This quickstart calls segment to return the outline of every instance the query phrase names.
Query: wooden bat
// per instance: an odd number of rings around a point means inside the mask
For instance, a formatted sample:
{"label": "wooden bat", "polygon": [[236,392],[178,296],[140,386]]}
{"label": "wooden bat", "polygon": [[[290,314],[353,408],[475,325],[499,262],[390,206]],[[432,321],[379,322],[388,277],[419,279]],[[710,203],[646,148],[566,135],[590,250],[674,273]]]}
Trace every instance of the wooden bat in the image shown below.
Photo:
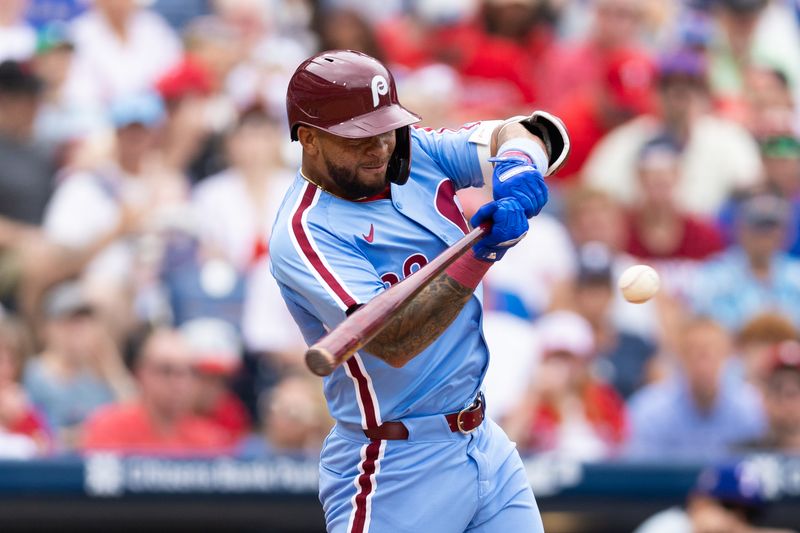
{"label": "wooden bat", "polygon": [[490,230],[489,224],[475,228],[425,266],[405,279],[380,294],[352,314],[307,350],[305,355],[306,363],[310,370],[320,376],[327,376],[368,343],[384,329],[394,315],[403,309],[416,295],[449,266],[466,252]]}

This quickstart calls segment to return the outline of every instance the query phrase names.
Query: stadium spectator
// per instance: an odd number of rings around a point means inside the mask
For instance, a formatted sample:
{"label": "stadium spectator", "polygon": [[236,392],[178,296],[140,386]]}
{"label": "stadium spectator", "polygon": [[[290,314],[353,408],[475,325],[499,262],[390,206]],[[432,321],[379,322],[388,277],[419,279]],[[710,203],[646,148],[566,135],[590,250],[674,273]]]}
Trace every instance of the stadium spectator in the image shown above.
{"label": "stadium spectator", "polygon": [[142,258],[140,242],[128,236],[142,232],[145,220],[149,227],[157,227],[163,221],[155,216],[156,209],[161,209],[163,200],[157,195],[164,186],[160,174],[153,172],[152,159],[156,144],[156,131],[162,120],[163,108],[158,96],[148,92],[124,97],[114,102],[110,110],[110,117],[115,129],[115,146],[112,154],[92,168],[73,172],[63,177],[47,207],[44,226],[47,236],[54,242],[68,248],[102,247],[102,252],[89,263],[82,276],[93,301],[117,330],[124,333],[130,325],[136,279],[137,257]]}
{"label": "stadium spectator", "polygon": [[318,457],[325,434],[330,430],[332,422],[327,412],[319,382],[304,375],[289,375],[284,378],[271,390],[264,393],[259,402],[261,425],[259,433],[244,440],[237,449],[237,456],[249,458],[267,458],[279,454],[285,454],[303,457]]}
{"label": "stadium spectator", "polygon": [[313,23],[314,30],[319,36],[319,50],[351,49],[363,52],[382,61],[384,58],[384,54],[379,44],[372,27],[366,19],[357,11],[353,9],[340,9],[318,9],[316,13],[316,19]]}
{"label": "stadium spectator", "polygon": [[609,56],[622,50],[628,50],[632,52],[644,52],[642,44],[642,34],[645,12],[644,3],[639,0],[593,0],[573,7],[582,14],[588,9],[591,19],[588,29],[572,40],[558,43],[547,57],[543,58],[544,63],[541,67],[548,82],[541,84],[541,104],[548,108],[562,105],[564,101],[582,88],[595,86],[604,79],[604,70],[609,61]]}
{"label": "stadium spectator", "polygon": [[757,315],[744,324],[738,333],[736,341],[737,363],[741,364],[744,378],[749,382],[757,385],[763,382],[770,370],[771,361],[770,352],[774,346],[785,341],[797,340],[799,338],[797,330],[786,316],[772,312],[764,312]]}
{"label": "stadium spectator", "polygon": [[757,144],[743,127],[712,114],[706,79],[706,70],[703,58],[693,52],[679,51],[665,56],[660,60],[658,85],[661,105],[660,115],[641,116],[615,129],[599,142],[588,158],[583,168],[584,181],[593,186],[605,190],[624,203],[631,204],[636,198],[636,162],[644,144],[658,135],[667,134],[682,148],[681,177],[677,192],[677,201],[689,213],[707,216],[714,215],[732,190],[755,184],[761,178],[762,167]]}
{"label": "stadium spectator", "polygon": [[187,344],[192,356],[196,390],[194,396],[194,413],[215,424],[226,434],[229,444],[233,445],[241,439],[250,429],[249,415],[243,403],[230,389],[230,379],[240,370],[241,364],[242,348],[238,333],[231,325],[221,320],[209,318],[197,318],[184,323],[179,330]]}
{"label": "stadium spectator", "polygon": [[628,221],[628,233],[627,252],[642,260],[703,260],[723,249],[723,239],[716,227],[700,218],[684,213],[677,201],[676,189],[680,180],[680,167],[681,149],[669,137],[657,137],[645,143],[638,158],[637,170],[640,200],[631,212]]}
{"label": "stadium spectator", "polygon": [[625,438],[626,426],[625,404],[613,388],[593,376],[590,370],[597,349],[590,324],[577,314],[567,311],[557,311],[540,318],[536,325],[542,347],[542,359],[535,373],[536,379],[531,382],[518,407],[509,414],[505,423],[505,429],[523,452],[549,452],[581,460],[594,461],[614,456]]}
{"label": "stadium spectator", "polygon": [[744,469],[733,466],[724,465],[716,467],[708,467],[702,470],[687,499],[685,508],[675,507],[661,512],[649,518],[636,529],[635,533],[793,533],[789,530],[755,527],[758,520],[767,508],[766,487],[760,482],[749,477]]}
{"label": "stadium spectator", "polygon": [[759,313],[769,310],[784,313],[796,327],[800,327],[800,309],[796,304],[800,296],[800,262],[781,251],[790,219],[789,203],[777,196],[766,194],[758,194],[742,202],[738,211],[736,226],[737,244],[698,271],[695,288],[692,292],[692,305],[695,312],[713,317],[732,331],[736,331],[745,323]]}
{"label": "stadium spectator", "polygon": [[259,106],[254,106],[242,112],[237,122],[227,135],[227,158],[231,164],[230,168],[205,180],[195,187],[192,202],[202,253],[200,269],[209,268],[209,264],[220,264],[245,281],[244,293],[235,323],[241,325],[245,346],[249,352],[285,355],[297,362],[297,354],[302,351],[303,341],[280,296],[277,285],[269,272],[268,262],[269,252],[267,243],[281,199],[293,176],[283,164],[280,147],[283,133],[276,121]]}
{"label": "stadium spectator", "polygon": [[743,440],[760,437],[765,429],[764,413],[760,398],[755,388],[745,382],[731,364],[732,347],[728,334],[718,323],[706,318],[697,318],[689,320],[680,331],[678,341],[677,366],[671,376],[665,380],[647,386],[635,394],[628,402],[631,430],[627,451],[628,457],[643,460],[662,459],[691,460],[717,459],[731,453],[732,447]]}
{"label": "stadium spectator", "polygon": [[163,142],[163,163],[168,170],[196,182],[211,174],[221,171],[225,166],[223,151],[223,132],[233,124],[237,113],[232,100],[226,93],[228,77],[237,64],[244,59],[245,49],[240,36],[236,34],[236,29],[217,17],[203,17],[190,22],[183,33],[186,52],[182,60],[172,67],[157,81],[156,86],[166,104],[168,114]]}
{"label": "stadium spectator", "polygon": [[578,251],[578,273],[574,280],[570,297],[574,310],[588,322],[592,328],[597,352],[592,364],[594,373],[612,386],[621,397],[627,398],[649,381],[650,366],[656,353],[656,346],[636,334],[622,330],[613,324],[611,309],[615,290],[612,276],[613,258],[609,250],[602,244],[595,242],[584,244]]}
{"label": "stadium spectator", "polygon": [[152,87],[153,83],[169,68],[179,60],[181,52],[181,44],[174,32],[159,15],[150,10],[140,6],[136,0],[94,0],[89,10],[71,22],[76,52],[76,62],[70,82],[91,93],[93,100],[107,104],[132,93],[139,93]]}
{"label": "stadium spectator", "polygon": [[759,66],[751,66],[746,73],[744,93],[745,100],[744,107],[744,124],[748,129],[760,142],[770,137],[785,134],[792,131],[795,118],[795,100],[790,83],[785,73],[776,68]]}
{"label": "stadium spectator", "polygon": [[[600,243],[608,249],[613,257],[612,268],[612,279],[617,279],[626,268],[635,264],[634,259],[623,252],[627,238],[624,210],[610,194],[600,189],[582,186],[577,186],[566,195],[564,218],[574,245],[577,249],[589,243]],[[655,340],[659,334],[660,326],[654,303],[648,302],[634,307],[626,302],[619,291],[615,291],[615,296],[611,310],[612,322],[618,329],[636,334],[648,340]],[[554,291],[552,308],[569,308],[572,304],[572,290],[569,280]]]}
{"label": "stadium spectator", "polygon": [[147,335],[137,353],[134,366],[138,387],[137,397],[131,402],[117,403],[99,408],[87,422],[84,428],[82,447],[84,451],[106,450],[127,453],[151,453],[181,455],[205,455],[223,453],[227,448],[228,437],[218,426],[197,416],[192,413],[193,402],[192,357],[184,339],[178,332],[168,329],[157,329]]}
{"label": "stadium spectator", "polygon": [[102,136],[108,126],[103,107],[99,103],[88,98],[80,87],[71,86],[68,82],[74,63],[74,43],[67,27],[63,22],[54,22],[39,30],[36,53],[31,62],[32,69],[43,82],[42,100],[35,122],[35,138],[46,146],[54,149],[60,166],[70,166],[80,163],[76,159],[83,142]]}
{"label": "stadium spectator", "polygon": [[25,21],[25,11],[29,0],[6,0],[0,3],[0,63],[6,60],[25,61],[32,57],[36,48],[36,30]]}
{"label": "stadium spectator", "polygon": [[[787,54],[786,50],[800,50],[800,31],[796,22],[792,20],[790,2],[762,0],[718,0],[712,10],[715,27],[714,37],[710,43],[708,53],[711,90],[724,113],[735,116],[746,108],[748,96],[747,78],[750,67],[768,66],[782,71],[795,86],[800,76],[800,57],[796,54]],[[795,87],[795,95],[800,94]]]}
{"label": "stadium spectator", "polygon": [[134,385],[117,348],[93,306],[84,294],[79,283],[67,282],[52,289],[45,295],[43,335],[44,347],[39,355],[28,360],[24,373],[24,387],[33,405],[43,413],[61,451],[73,449],[78,445],[82,425],[88,416],[101,406],[130,398],[134,391]]}
{"label": "stadium spectator", "polygon": [[764,379],[760,384],[762,391],[768,423],[767,434],[761,439],[745,443],[747,449],[752,450],[767,451],[793,455],[800,453],[800,345],[795,339],[774,344],[766,355],[768,370]]}
{"label": "stadium spectator", "polygon": [[44,454],[50,451],[51,441],[45,420],[31,403],[20,381],[26,357],[30,354],[31,342],[26,330],[20,322],[8,317],[0,317],[0,457],[22,459]]}
{"label": "stadium spectator", "polygon": [[34,121],[41,102],[42,82],[32,71],[30,65],[11,61],[0,63],[0,114],[3,118],[0,122],[0,215],[17,222],[32,225],[40,224],[46,203],[51,193],[54,165],[47,152],[33,142]]}
{"label": "stadium spectator", "polygon": [[559,105],[554,111],[564,122],[568,129],[572,146],[570,157],[558,174],[561,179],[576,178],[595,145],[608,133],[634,117],[653,112],[655,101],[655,82],[656,68],[654,62],[646,53],[622,49],[605,55],[598,79],[573,91],[570,96],[562,98]]}

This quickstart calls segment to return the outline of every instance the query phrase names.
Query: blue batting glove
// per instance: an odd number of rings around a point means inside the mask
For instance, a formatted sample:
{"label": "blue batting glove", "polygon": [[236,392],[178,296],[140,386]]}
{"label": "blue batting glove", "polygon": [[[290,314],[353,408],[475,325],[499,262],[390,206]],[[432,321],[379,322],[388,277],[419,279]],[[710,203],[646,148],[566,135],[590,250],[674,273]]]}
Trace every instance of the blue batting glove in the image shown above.
{"label": "blue batting glove", "polygon": [[520,152],[505,152],[488,160],[495,163],[493,174],[493,196],[495,200],[506,198],[515,198],[523,208],[527,219],[537,215],[548,201],[548,188],[541,173],[526,155]]}
{"label": "blue batting glove", "polygon": [[471,220],[473,227],[486,223],[491,223],[491,230],[486,236],[473,246],[474,254],[478,259],[489,262],[494,262],[500,260],[506,252],[526,235],[529,227],[525,212],[521,205],[513,198],[505,198],[484,204],[475,214]]}

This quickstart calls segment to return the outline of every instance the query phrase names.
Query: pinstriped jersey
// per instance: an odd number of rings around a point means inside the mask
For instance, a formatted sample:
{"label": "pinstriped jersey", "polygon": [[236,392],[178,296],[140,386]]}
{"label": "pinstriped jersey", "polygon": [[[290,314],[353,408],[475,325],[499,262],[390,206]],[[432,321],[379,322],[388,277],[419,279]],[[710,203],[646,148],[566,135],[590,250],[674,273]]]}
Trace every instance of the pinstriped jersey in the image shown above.
{"label": "pinstriped jersey", "polygon": [[[298,174],[279,211],[270,241],[271,268],[288,307],[309,345],[345,319],[348,309],[366,303],[393,284],[412,274],[463,236],[469,230],[454,192],[463,187],[482,186],[488,167],[488,140],[496,121],[470,124],[456,131],[411,128],[412,152],[410,177],[405,185],[391,184],[390,198],[363,202],[343,200],[316,187]],[[479,388],[488,363],[488,350],[481,331],[481,292],[480,287],[450,326],[432,344],[402,368],[395,368],[362,350],[324,380],[325,393],[332,416],[338,420],[368,428],[390,420],[450,412],[472,400]]]}

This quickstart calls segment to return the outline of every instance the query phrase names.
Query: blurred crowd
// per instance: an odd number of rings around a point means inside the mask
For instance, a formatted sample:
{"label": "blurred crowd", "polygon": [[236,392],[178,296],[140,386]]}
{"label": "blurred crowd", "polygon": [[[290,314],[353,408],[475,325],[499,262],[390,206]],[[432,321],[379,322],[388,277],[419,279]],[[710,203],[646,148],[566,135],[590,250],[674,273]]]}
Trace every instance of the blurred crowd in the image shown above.
{"label": "blurred crowd", "polygon": [[[386,62],[397,78],[402,103],[423,116],[425,126],[455,128],[470,121],[503,118],[543,108],[565,119],[574,147],[566,168],[550,181],[552,199],[523,242],[490,270],[485,283],[485,336],[493,355],[485,383],[489,411],[526,454],[552,454],[580,460],[711,460],[761,450],[800,454],[800,3],[792,0],[159,0],[3,0],[0,14],[0,457],[22,458],[98,450],[165,454],[314,455],[330,426],[319,381],[303,368],[304,344],[269,273],[269,236],[274,216],[299,163],[298,149],[288,141],[284,89],[297,64],[320,49],[360,49]],[[626,303],[615,286],[619,273],[636,262],[652,265],[661,275],[662,291],[645,305]],[[492,196],[486,188],[459,192],[467,216]]]}

